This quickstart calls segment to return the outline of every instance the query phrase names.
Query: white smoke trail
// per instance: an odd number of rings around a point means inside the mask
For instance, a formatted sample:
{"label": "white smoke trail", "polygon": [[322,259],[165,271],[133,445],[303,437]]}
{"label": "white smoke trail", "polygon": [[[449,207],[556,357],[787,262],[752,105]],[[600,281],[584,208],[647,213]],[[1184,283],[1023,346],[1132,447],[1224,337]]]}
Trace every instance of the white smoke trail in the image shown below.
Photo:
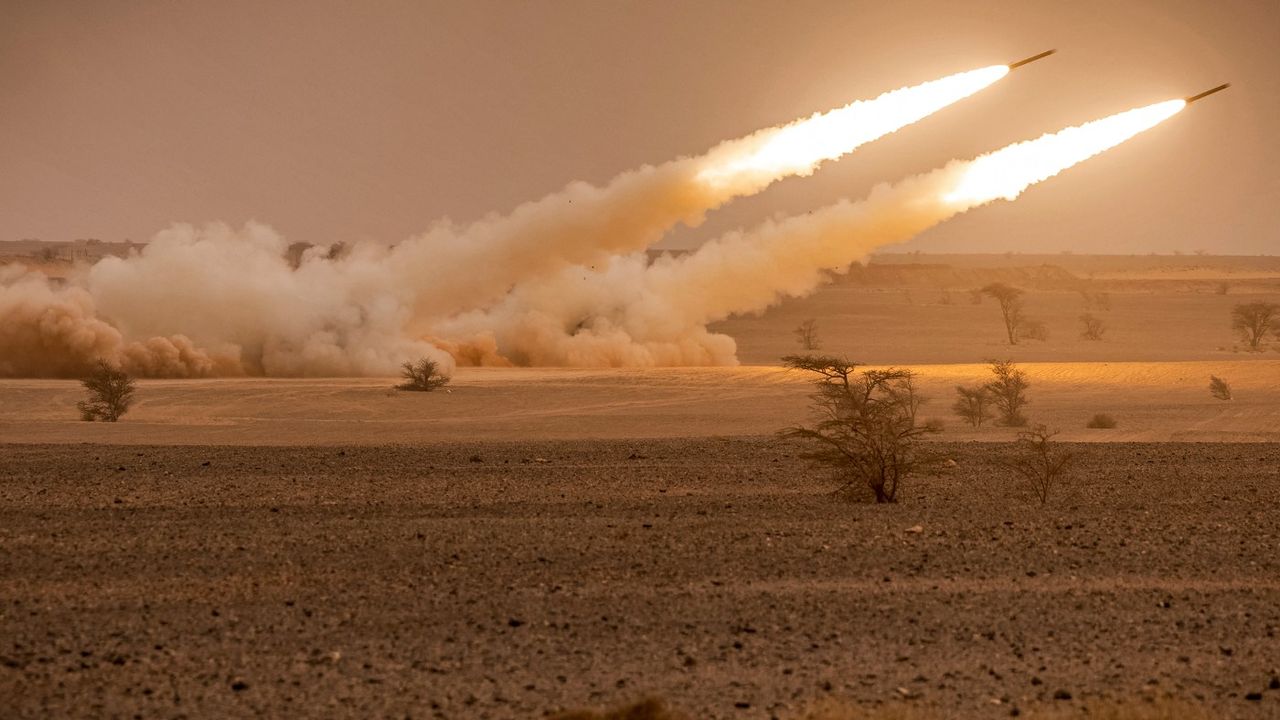
{"label": "white smoke trail", "polygon": [[701,223],[706,213],[736,198],[756,193],[784,177],[812,174],[823,162],[840,158],[867,143],[920,120],[992,84],[1009,73],[1008,67],[999,64],[884,93],[880,96],[720,144],[702,155],[623,173],[601,188],[578,182],[540,200],[522,205],[506,216],[490,217],[465,227],[443,224],[394,248],[390,282],[420,287],[414,306],[417,328],[429,327],[431,321],[495,302],[516,283],[551,273],[576,264],[601,264],[616,254],[636,251],[651,245],[680,222],[692,227]]}
{"label": "white smoke trail", "polygon": [[805,215],[765,223],[751,231],[726,234],[682,258],[665,257],[648,266],[643,255],[617,258],[599,273],[573,268],[545,282],[520,285],[500,304],[487,311],[459,316],[445,331],[452,336],[492,337],[499,351],[509,358],[538,365],[619,365],[734,364],[733,340],[707,332],[706,325],[735,313],[760,312],[784,297],[809,294],[823,282],[826,269],[846,268],[878,247],[906,240],[947,218],[997,199],[1013,200],[1025,189],[1153,127],[1182,109],[1183,100],[1173,100],[1126,112],[1010,146],[970,161],[957,161],[935,171],[892,185],[880,185],[862,202],[843,201]]}

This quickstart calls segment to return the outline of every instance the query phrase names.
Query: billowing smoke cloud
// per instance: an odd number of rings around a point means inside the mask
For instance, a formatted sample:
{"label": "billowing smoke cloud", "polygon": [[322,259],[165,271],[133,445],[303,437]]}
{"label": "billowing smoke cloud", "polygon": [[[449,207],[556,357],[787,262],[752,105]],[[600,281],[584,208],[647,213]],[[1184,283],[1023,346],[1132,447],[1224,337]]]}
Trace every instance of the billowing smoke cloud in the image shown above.
{"label": "billowing smoke cloud", "polygon": [[138,255],[128,258],[104,258],[57,289],[38,275],[10,270],[0,281],[0,373],[11,375],[73,375],[98,358],[119,364],[141,375],[183,377],[217,374],[255,374],[295,376],[392,375],[402,362],[420,357],[433,358],[451,371],[452,357],[428,341],[405,336],[413,293],[386,284],[387,252],[374,246],[359,246],[343,258],[329,259],[322,248],[307,251],[296,268],[287,260],[285,240],[264,225],[251,224],[237,232],[221,224],[206,227],[176,226],[158,235]]}
{"label": "billowing smoke cloud", "polygon": [[126,342],[120,330],[97,317],[93,296],[81,287],[53,287],[43,275],[16,267],[0,268],[0,369],[0,376],[55,377],[82,374],[96,361],[104,360],[136,374],[151,376],[190,377],[217,373],[232,374],[237,370],[233,362],[221,362],[195,347],[188,337],[181,335],[151,337],[144,341]]}
{"label": "billowing smoke cloud", "polygon": [[[532,283],[580,263],[607,263],[614,255],[646,248],[679,222],[696,226],[709,210],[789,176],[810,174],[820,165],[985,88],[1009,72],[1006,66],[991,66],[900,90],[719,145],[705,154],[624,173],[602,188],[579,183],[503,215],[462,226],[441,222],[426,233],[388,249],[364,243],[334,258],[324,249],[311,249],[295,267],[286,259],[286,242],[266,226],[251,224],[238,231],[224,226],[177,226],[158,235],[138,256],[105,259],[56,286],[37,274],[10,269],[0,276],[0,375],[74,376],[95,360],[104,359],[142,375],[186,377],[217,374],[316,375],[382,375],[394,373],[402,362],[425,355],[451,369],[454,357],[468,363],[504,363],[494,335],[453,336],[447,330],[458,313],[491,307],[519,283]],[[719,341],[710,338],[682,339],[660,353],[666,365]],[[641,354],[618,360],[623,364],[648,363]],[[733,352],[731,343],[716,349],[714,357]],[[609,334],[604,326],[595,326],[597,338]],[[589,365],[594,350],[575,363]]]}
{"label": "billowing smoke cloud", "polygon": [[735,313],[760,312],[785,297],[809,294],[825,280],[827,270],[842,270],[881,246],[906,240],[945,219],[996,199],[1015,199],[1024,189],[1123,142],[1178,112],[1186,103],[1175,100],[1129,111],[1008,147],[970,161],[955,161],[940,169],[896,184],[878,186],[861,202],[843,201],[808,214],[766,223],[749,232],[730,233],[681,258],[664,257],[650,265],[642,254],[615,258],[599,272],[574,267],[549,280],[522,284],[494,308],[454,318],[445,334],[491,338],[506,357],[533,365],[626,365],[735,364],[733,339],[708,332],[706,325]]}

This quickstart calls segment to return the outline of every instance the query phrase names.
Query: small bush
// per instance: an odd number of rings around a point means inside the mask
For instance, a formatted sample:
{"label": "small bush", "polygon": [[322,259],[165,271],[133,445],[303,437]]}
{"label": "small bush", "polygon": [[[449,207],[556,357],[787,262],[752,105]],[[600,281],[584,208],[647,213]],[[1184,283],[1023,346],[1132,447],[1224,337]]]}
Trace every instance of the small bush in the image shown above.
{"label": "small bush", "polygon": [[912,474],[933,459],[919,447],[921,435],[939,431],[931,424],[922,428],[915,423],[915,411],[923,400],[914,389],[914,376],[910,371],[895,369],[858,371],[858,364],[837,356],[784,356],[784,364],[789,368],[811,373],[816,391],[812,396],[815,425],[792,427],[781,432],[781,436],[802,441],[811,447],[801,456],[834,470],[841,484],[837,491],[847,493],[860,487],[870,489],[877,503],[895,503],[900,485]]}
{"label": "small bush", "polygon": [[1232,400],[1233,394],[1230,386],[1224,379],[1211,375],[1210,379],[1209,388],[1212,396],[1220,400],[1227,401]]}
{"label": "small bush", "polygon": [[1021,338],[1042,341],[1047,341],[1049,336],[1047,326],[1041,321],[1027,318],[1022,321],[1019,331]]}
{"label": "small bush", "polygon": [[1022,413],[1022,409],[1028,402],[1025,393],[1030,384],[1022,370],[1018,369],[1012,360],[988,360],[995,378],[984,386],[990,395],[999,415],[1000,424],[1011,427],[1021,427],[1027,425],[1027,419]]}
{"label": "small bush", "polygon": [[77,403],[83,421],[94,421],[115,422],[128,411],[134,400],[133,396],[136,389],[134,380],[123,371],[112,366],[104,361],[99,361],[88,377],[81,381],[88,394],[88,399]]}
{"label": "small bush", "polygon": [[957,397],[952,407],[953,412],[958,416],[969,423],[973,428],[980,428],[983,422],[992,418],[993,414],[991,409],[992,399],[991,392],[984,386],[956,386]]}
{"label": "small bush", "polygon": [[1001,463],[1023,477],[1041,504],[1046,503],[1050,493],[1067,475],[1074,460],[1074,454],[1051,440],[1058,432],[1049,430],[1043,425],[1038,425],[1030,430],[1019,432],[1011,454],[1008,458],[1003,459]]}
{"label": "small bush", "polygon": [[405,382],[396,386],[399,390],[429,392],[448,384],[451,378],[442,374],[436,362],[425,357],[415,362],[407,362],[403,364],[401,374]]}
{"label": "small bush", "polygon": [[821,345],[818,335],[818,328],[816,319],[812,318],[808,318],[801,323],[793,332],[802,348],[807,351],[820,349]]}
{"label": "small bush", "polygon": [[1252,302],[1254,303],[1237,304],[1232,311],[1232,328],[1238,332],[1250,351],[1257,352],[1264,348],[1267,335],[1273,332],[1280,332],[1280,304],[1265,302]]}
{"label": "small bush", "polygon": [[1078,317],[1082,325],[1082,330],[1081,335],[1082,339],[1093,341],[1100,341],[1106,330],[1106,324],[1099,318],[1090,313],[1084,313]]}
{"label": "small bush", "polygon": [[1095,415],[1087,422],[1086,427],[1090,429],[1112,429],[1117,426],[1117,422],[1114,417],[1104,413],[1100,413]]}

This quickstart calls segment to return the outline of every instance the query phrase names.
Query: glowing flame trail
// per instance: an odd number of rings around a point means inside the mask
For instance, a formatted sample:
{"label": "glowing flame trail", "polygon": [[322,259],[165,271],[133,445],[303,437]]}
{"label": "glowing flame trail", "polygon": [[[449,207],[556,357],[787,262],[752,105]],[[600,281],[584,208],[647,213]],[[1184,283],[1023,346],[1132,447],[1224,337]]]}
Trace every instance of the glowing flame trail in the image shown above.
{"label": "glowing flame trail", "polygon": [[1008,66],[998,65],[961,73],[919,85],[887,92],[872,100],[855,102],[837,109],[722,145],[707,155],[707,166],[698,173],[699,180],[716,185],[728,185],[746,178],[766,182],[789,175],[811,173],[821,162],[838,158],[865,144],[920,120],[987,87],[1009,73]]}
{"label": "glowing flame trail", "polygon": [[649,267],[643,255],[618,258],[599,272],[567,272],[546,283],[520,287],[504,302],[481,317],[470,317],[466,332],[493,331],[500,351],[536,364],[627,365],[736,364],[733,339],[707,332],[706,325],[736,313],[760,312],[785,296],[806,296],[826,280],[825,269],[845,268],[880,246],[904,241],[955,215],[1001,198],[1012,200],[1030,186],[1117,145],[1173,116],[1185,106],[1184,100],[1173,100],[1129,111],[1013,145],[969,161],[955,161],[942,168],[892,185],[880,185],[860,202],[843,201],[808,214],[766,223],[751,231],[726,234],[682,258],[664,257]]}
{"label": "glowing flame trail", "polygon": [[1176,99],[1118,114],[1111,117],[1010,146],[973,160],[956,188],[945,196],[947,202],[972,205],[1000,198],[1013,200],[1030,185],[1043,181],[1080,162],[1101,153],[1162,122],[1186,107],[1186,100]]}

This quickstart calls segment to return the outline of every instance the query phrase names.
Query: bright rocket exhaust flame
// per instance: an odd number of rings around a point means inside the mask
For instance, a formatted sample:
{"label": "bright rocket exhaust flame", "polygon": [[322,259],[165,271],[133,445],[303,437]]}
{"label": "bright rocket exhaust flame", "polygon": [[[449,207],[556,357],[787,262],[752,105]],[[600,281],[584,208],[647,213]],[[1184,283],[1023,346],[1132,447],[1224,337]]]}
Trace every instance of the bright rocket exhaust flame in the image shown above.
{"label": "bright rocket exhaust flame", "polygon": [[923,84],[887,92],[872,100],[861,101],[746,138],[740,143],[748,146],[735,157],[719,158],[720,153],[711,153],[707,159],[713,162],[699,173],[698,179],[713,185],[730,184],[745,176],[759,175],[769,177],[811,173],[821,162],[838,158],[865,144],[920,120],[991,85],[1011,72],[1008,66],[998,65],[960,73]]}
{"label": "bright rocket exhaust flame", "polygon": [[1101,153],[1162,122],[1183,109],[1187,104],[1185,100],[1175,99],[1132,110],[1033,140],[1016,144],[973,160],[955,189],[944,196],[946,202],[968,205],[986,202],[999,198],[1013,200],[1030,185],[1043,181],[1080,162]]}

